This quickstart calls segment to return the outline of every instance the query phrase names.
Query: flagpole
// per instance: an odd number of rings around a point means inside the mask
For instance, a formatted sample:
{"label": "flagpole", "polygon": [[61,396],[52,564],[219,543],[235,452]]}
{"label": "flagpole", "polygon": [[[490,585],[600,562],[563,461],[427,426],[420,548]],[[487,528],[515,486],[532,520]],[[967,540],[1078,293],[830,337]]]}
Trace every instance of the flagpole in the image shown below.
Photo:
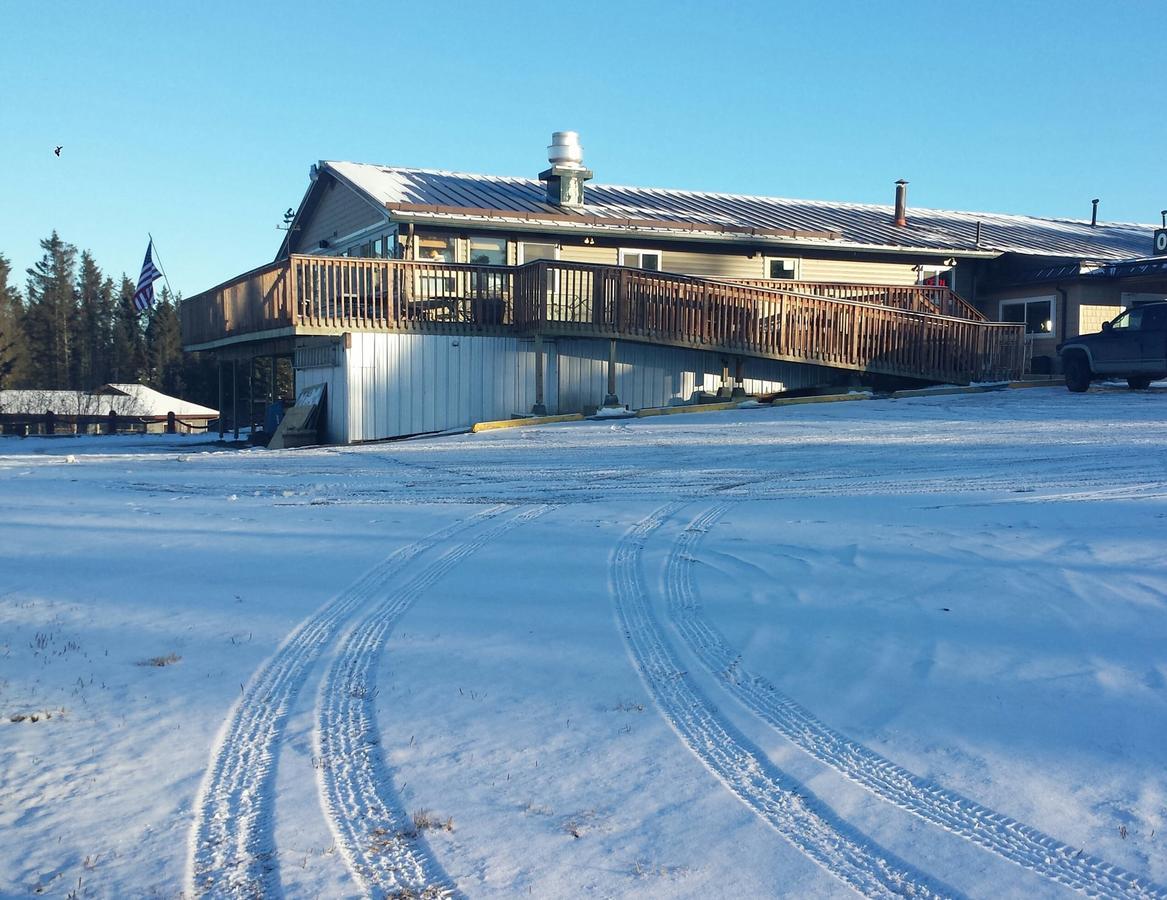
{"label": "flagpole", "polygon": [[[171,294],[171,302],[175,302],[175,295],[173,290],[169,283],[169,281],[164,268],[161,263],[159,256],[158,258],[156,248],[154,248],[155,255],[158,260],[158,267],[161,272],[166,283],[167,288]],[[148,231],[148,236],[151,246],[153,245],[153,240],[152,236]]]}

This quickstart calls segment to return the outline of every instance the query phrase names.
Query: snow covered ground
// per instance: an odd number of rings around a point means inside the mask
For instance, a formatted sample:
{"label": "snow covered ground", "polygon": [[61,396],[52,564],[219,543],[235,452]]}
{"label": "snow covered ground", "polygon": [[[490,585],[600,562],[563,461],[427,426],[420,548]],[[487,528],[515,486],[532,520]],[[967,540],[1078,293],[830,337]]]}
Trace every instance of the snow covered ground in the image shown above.
{"label": "snow covered ground", "polygon": [[966,896],[970,897],[1167,896],[1167,394],[1096,389],[1082,396],[1053,388],[533,427],[356,448],[224,452],[195,437],[0,440],[0,896],[220,896],[705,897]]}

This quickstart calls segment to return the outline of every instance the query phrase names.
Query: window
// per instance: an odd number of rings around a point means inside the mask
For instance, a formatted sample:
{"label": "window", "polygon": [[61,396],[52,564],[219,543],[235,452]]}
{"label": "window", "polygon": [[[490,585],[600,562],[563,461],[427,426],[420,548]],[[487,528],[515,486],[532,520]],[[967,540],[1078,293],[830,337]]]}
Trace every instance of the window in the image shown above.
{"label": "window", "polygon": [[453,272],[439,268],[456,260],[455,237],[418,234],[415,238],[415,259],[431,265],[420,267],[414,274],[417,296],[432,299],[454,295],[457,291],[457,278]]}
{"label": "window", "polygon": [[766,277],[771,279],[792,280],[799,280],[799,258],[777,258],[771,257],[765,259],[766,269]]}
{"label": "window", "polygon": [[1142,326],[1143,312],[1142,308],[1134,308],[1122,314],[1113,321],[1112,328],[1119,331],[1136,331],[1141,330]]}
{"label": "window", "polygon": [[1139,306],[1131,309],[1121,315],[1113,321],[1112,326],[1113,330],[1128,331],[1141,331],[1162,330],[1167,322],[1167,310],[1159,306]]}
{"label": "window", "polygon": [[559,256],[558,244],[549,243],[520,243],[518,263],[522,264],[541,259],[552,260],[557,260]]}
{"label": "window", "polygon": [[455,241],[453,237],[417,235],[416,244],[415,258],[422,261],[442,263],[451,263],[455,261]]}
{"label": "window", "polygon": [[619,254],[619,265],[653,271],[661,271],[661,255],[660,251],[629,249],[620,249]]}
{"label": "window", "polygon": [[948,266],[928,265],[921,265],[917,267],[917,284],[925,286],[952,286],[952,268]]}
{"label": "window", "polygon": [[1000,321],[1024,324],[1026,337],[1052,336],[1055,310],[1055,296],[1001,301],[1000,306]]}
{"label": "window", "polygon": [[506,239],[477,236],[469,236],[469,263],[476,265],[506,265]]}
{"label": "window", "polygon": [[370,228],[331,241],[331,248],[322,248],[330,255],[351,258],[377,258],[392,257],[396,239],[396,230],[370,233]]}

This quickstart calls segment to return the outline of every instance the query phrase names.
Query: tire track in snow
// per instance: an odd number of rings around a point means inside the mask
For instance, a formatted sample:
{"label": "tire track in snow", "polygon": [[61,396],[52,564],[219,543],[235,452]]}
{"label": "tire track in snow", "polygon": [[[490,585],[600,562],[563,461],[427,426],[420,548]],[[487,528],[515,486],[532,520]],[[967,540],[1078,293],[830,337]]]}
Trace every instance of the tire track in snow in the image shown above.
{"label": "tire track in snow", "polygon": [[635,525],[622,539],[613,554],[612,573],[616,610],[632,659],[661,711],[688,747],[733,793],[792,844],[829,873],[866,896],[889,898],[958,896],[955,891],[908,865],[838,820],[824,804],[751,747],[688,682],[651,611],[641,569],[642,550],[648,539],[680,504],[663,506]]}
{"label": "tire track in snow", "polygon": [[886,801],[966,839],[1015,864],[1091,896],[1110,898],[1167,898],[1167,889],[1065,844],[1029,826],[979,804],[895,764],[875,751],[832,729],[763,678],[741,667],[741,656],[701,613],[693,576],[694,552],[701,538],[728,509],[725,505],[708,509],[696,516],[674,542],[665,568],[669,618],[694,655],[724,688],[774,729],[810,755]]}
{"label": "tire track in snow", "polygon": [[187,880],[191,896],[266,896],[276,891],[278,879],[272,820],[276,758],[290,708],[317,657],[354,612],[385,592],[388,582],[417,556],[467,528],[500,515],[509,507],[500,504],[446,526],[409,545],[400,548],[298,626],[273,655],[253,675],[220,732],[196,803]]}
{"label": "tire track in snow", "polygon": [[318,694],[317,721],[318,784],[322,804],[341,851],[352,874],[367,896],[436,899],[455,895],[451,881],[431,855],[423,836],[416,832],[392,781],[392,771],[381,749],[375,707],[377,663],[387,635],[419,596],[462,560],[507,531],[545,513],[550,506],[531,507],[451,548],[387,597],[349,632],[343,642]]}

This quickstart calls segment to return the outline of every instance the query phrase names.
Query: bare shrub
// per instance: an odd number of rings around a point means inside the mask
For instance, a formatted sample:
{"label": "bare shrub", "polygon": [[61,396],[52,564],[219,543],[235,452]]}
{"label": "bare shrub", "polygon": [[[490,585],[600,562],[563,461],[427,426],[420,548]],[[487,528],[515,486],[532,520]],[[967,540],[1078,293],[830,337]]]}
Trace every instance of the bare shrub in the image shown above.
{"label": "bare shrub", "polygon": [[156,656],[138,662],[138,665],[143,666],[163,667],[175,664],[180,661],[182,657],[172,652],[164,656]]}

